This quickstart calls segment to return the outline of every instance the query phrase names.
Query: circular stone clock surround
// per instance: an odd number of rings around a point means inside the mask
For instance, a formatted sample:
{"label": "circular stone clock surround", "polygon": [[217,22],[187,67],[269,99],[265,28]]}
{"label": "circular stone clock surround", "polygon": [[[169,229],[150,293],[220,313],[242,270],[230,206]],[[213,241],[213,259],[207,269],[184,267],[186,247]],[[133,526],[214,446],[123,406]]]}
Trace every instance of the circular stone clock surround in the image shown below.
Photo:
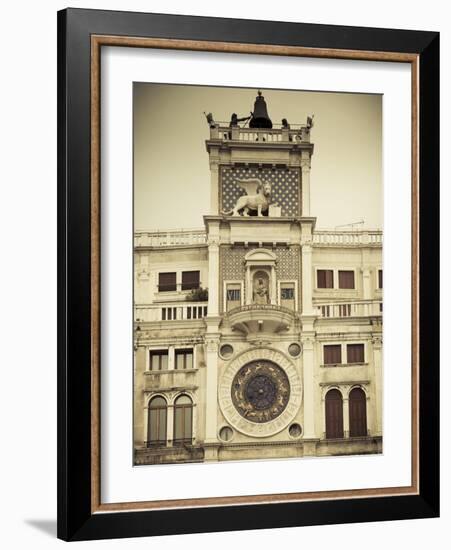
{"label": "circular stone clock surround", "polygon": [[295,366],[287,356],[277,350],[266,348],[259,348],[243,352],[226,366],[219,384],[219,402],[222,413],[227,420],[235,429],[244,434],[255,437],[267,437],[282,431],[294,419],[300,408],[302,396],[302,385]]}

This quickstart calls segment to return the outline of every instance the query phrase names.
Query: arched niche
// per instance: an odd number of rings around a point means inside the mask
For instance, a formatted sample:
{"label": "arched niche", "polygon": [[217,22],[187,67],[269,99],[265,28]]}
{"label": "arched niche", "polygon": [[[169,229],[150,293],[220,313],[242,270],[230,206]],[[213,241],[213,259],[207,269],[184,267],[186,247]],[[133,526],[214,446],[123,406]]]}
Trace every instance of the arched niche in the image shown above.
{"label": "arched niche", "polygon": [[263,248],[250,250],[245,256],[246,282],[246,305],[255,304],[261,305],[277,303],[277,293],[276,270],[277,257],[275,253],[270,250]]}

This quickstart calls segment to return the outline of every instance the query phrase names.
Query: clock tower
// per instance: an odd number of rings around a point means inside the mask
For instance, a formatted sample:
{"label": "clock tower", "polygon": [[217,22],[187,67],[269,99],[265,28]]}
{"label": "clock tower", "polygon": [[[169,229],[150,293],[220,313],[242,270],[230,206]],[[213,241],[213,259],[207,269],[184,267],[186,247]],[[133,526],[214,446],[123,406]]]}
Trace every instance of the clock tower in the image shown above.
{"label": "clock tower", "polygon": [[264,457],[267,443],[291,444],[302,441],[303,454],[309,454],[310,443],[315,443],[313,330],[316,314],[312,306],[312,235],[316,221],[310,214],[310,169],[314,146],[310,140],[313,119],[309,117],[305,124],[291,124],[285,119],[273,125],[264,96],[259,90],[251,117],[241,119],[234,112],[229,123],[218,123],[210,113],[207,117],[210,133],[205,145],[209,156],[211,183],[210,213],[204,217],[208,248],[208,315],[206,319],[206,411],[205,460],[216,460],[222,433],[227,435],[257,457]]}

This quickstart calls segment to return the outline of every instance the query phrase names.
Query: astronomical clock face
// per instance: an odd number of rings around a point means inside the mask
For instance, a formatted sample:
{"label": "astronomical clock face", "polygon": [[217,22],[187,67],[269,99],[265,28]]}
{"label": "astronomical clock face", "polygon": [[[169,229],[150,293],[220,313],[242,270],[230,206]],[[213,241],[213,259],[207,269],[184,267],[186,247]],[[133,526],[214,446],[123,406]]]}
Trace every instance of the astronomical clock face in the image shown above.
{"label": "astronomical clock face", "polygon": [[277,350],[266,348],[260,348],[244,352],[225,366],[219,384],[219,404],[226,421],[239,432],[252,437],[268,437],[285,429],[297,414],[301,405],[302,387],[300,378],[296,367],[288,357]]}
{"label": "astronomical clock face", "polygon": [[286,408],[290,397],[290,384],[287,376],[281,368],[271,361],[263,360],[248,363],[238,371],[233,380],[231,390],[231,398],[236,409],[243,418],[256,423],[265,423],[279,417]]}

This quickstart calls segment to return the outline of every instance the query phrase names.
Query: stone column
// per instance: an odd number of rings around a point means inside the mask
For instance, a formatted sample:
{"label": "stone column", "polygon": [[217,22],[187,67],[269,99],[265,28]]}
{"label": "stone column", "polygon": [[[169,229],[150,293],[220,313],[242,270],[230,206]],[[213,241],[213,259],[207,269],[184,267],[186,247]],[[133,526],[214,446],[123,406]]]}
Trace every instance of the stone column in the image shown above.
{"label": "stone column", "polygon": [[[366,405],[367,427],[367,435],[374,435],[376,430],[375,429],[375,416],[373,412],[373,402],[369,394],[367,394],[366,397]],[[368,387],[367,390],[368,392]]]}
{"label": "stone column", "polygon": [[302,216],[306,217],[310,216],[310,158],[301,160],[301,171],[302,201]]}
{"label": "stone column", "polygon": [[321,399],[321,412],[322,426],[321,424],[322,429],[322,433],[321,438],[326,438],[326,419],[325,400],[325,393],[324,393]]}
{"label": "stone column", "polygon": [[167,436],[168,446],[173,446],[173,442],[174,422],[174,407],[172,403],[170,403],[169,405],[168,403],[167,414]]}
{"label": "stone column", "polygon": [[247,266],[246,271],[245,292],[245,305],[249,305],[252,303],[253,295],[253,288],[252,284],[251,271],[249,266]]}
{"label": "stone column", "polygon": [[[215,328],[212,323],[207,329],[206,342],[206,380],[205,397],[206,401],[205,408],[205,424],[204,457],[205,461],[218,461],[218,439],[217,435],[218,427],[218,354],[219,334],[208,334],[208,330],[214,330]],[[216,323],[216,331],[218,325]]]}
{"label": "stone column", "polygon": [[144,394],[146,377],[144,373],[146,369],[146,347],[139,346],[134,353],[134,393],[135,397],[134,402],[134,445],[141,448],[147,437],[147,421],[145,415],[147,411],[145,392]]}
{"label": "stone column", "polygon": [[362,272],[363,280],[363,299],[365,300],[369,300],[372,298],[371,285],[371,271],[368,269],[362,269],[361,272]]}
{"label": "stone column", "polygon": [[[373,336],[372,344],[373,352],[374,385],[374,399],[372,405],[374,409],[373,421],[374,431],[371,435],[382,435],[383,425],[382,394],[382,385],[383,381],[382,374],[382,335],[378,334]],[[371,407],[371,401],[366,403]]]}
{"label": "stone column", "polygon": [[316,438],[315,425],[315,402],[314,365],[314,341],[312,336],[303,334],[301,339],[303,350],[303,392],[304,414],[304,439],[312,439]]}
{"label": "stone column", "polygon": [[269,290],[271,294],[270,299],[270,303],[274,305],[276,305],[278,301],[277,291],[276,272],[275,267],[271,265],[271,272],[270,289],[267,290]]}
{"label": "stone column", "polygon": [[312,303],[312,247],[310,243],[302,244],[302,315],[314,315]]}
{"label": "stone column", "polygon": [[211,180],[210,187],[210,215],[218,215],[219,211],[219,168],[218,159],[212,157],[212,153],[210,153],[210,176]]}
{"label": "stone column", "polygon": [[174,370],[175,368],[175,350],[174,346],[169,346],[168,351],[168,370]]}
{"label": "stone column", "polygon": [[349,438],[350,433],[348,432],[350,431],[349,424],[349,397],[347,396],[343,398],[343,428],[344,436],[345,438]]}
{"label": "stone column", "polygon": [[208,266],[208,316],[217,316],[219,313],[219,247],[217,239],[209,242],[208,251],[209,262]]}

